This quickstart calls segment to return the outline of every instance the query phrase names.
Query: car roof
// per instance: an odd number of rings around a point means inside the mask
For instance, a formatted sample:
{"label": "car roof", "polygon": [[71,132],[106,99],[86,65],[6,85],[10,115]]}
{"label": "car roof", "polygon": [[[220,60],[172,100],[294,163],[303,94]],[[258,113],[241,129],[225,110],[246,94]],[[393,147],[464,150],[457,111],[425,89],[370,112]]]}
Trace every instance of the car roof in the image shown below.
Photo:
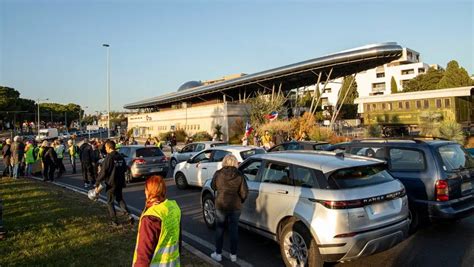
{"label": "car roof", "polygon": [[227,151],[240,152],[249,150],[254,149],[262,149],[262,150],[264,149],[256,146],[251,146],[233,145],[226,145],[224,146],[213,147],[205,150],[223,150]]}
{"label": "car roof", "polygon": [[448,144],[455,144],[456,142],[449,140],[433,138],[435,139],[428,139],[424,137],[415,137],[411,138],[410,137],[406,138],[372,138],[358,139],[354,140],[347,144],[353,145],[351,144],[360,144],[358,143],[365,144],[369,143],[386,144],[414,144],[412,143],[420,144],[424,144],[434,146],[438,146]]}
{"label": "car roof", "polygon": [[266,160],[273,160],[306,167],[319,169],[324,173],[332,172],[332,171],[345,168],[371,165],[384,163],[384,161],[372,158],[332,152],[322,151],[281,151],[269,153],[253,155],[251,158],[258,158]]}
{"label": "car roof", "polygon": [[196,141],[198,142],[193,142],[186,145],[195,144],[210,144],[223,143],[227,143],[223,141]]}
{"label": "car roof", "polygon": [[314,145],[319,144],[328,144],[328,142],[320,141],[288,141],[286,142],[281,143],[284,144],[289,144],[293,143],[306,144]]}

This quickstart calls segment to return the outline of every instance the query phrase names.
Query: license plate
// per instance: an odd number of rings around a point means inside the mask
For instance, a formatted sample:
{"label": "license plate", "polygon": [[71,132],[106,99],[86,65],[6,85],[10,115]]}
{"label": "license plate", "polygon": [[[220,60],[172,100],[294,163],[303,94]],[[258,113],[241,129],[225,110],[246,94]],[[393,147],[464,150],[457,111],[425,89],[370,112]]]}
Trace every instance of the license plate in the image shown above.
{"label": "license plate", "polygon": [[159,172],[163,171],[163,168],[153,168],[153,170],[152,168],[150,172]]}
{"label": "license plate", "polygon": [[368,207],[370,208],[372,214],[374,215],[382,213],[388,210],[393,209],[393,206],[391,201],[389,201],[385,202],[372,204]]}
{"label": "license plate", "polygon": [[462,192],[467,191],[473,190],[472,189],[472,183],[470,182],[466,182],[468,183],[463,183],[461,186],[461,190]]}

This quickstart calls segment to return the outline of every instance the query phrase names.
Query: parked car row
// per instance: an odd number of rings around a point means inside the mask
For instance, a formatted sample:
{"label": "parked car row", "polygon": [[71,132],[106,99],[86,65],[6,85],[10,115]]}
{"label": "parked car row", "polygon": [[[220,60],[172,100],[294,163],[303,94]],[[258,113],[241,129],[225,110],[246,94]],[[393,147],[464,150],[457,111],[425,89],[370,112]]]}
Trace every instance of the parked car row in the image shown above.
{"label": "parked car row", "polygon": [[[209,227],[213,227],[215,222],[214,193],[210,186],[210,179],[220,167],[222,159],[228,153],[235,155],[241,163],[239,169],[245,177],[249,187],[249,195],[241,212],[240,226],[279,242],[283,260],[287,266],[301,265],[320,266],[325,261],[331,262],[351,260],[385,250],[401,242],[409,232],[413,232],[422,224],[434,221],[457,220],[474,214],[474,158],[456,142],[435,140],[431,141],[423,140],[368,139],[333,145],[307,142],[289,142],[273,148],[271,153],[266,153],[263,149],[254,147],[228,146],[208,148],[193,156],[185,162],[176,165],[174,176],[177,187],[182,189],[189,185],[202,186],[201,200],[204,220]],[[317,150],[332,150],[336,152],[319,151]]]}

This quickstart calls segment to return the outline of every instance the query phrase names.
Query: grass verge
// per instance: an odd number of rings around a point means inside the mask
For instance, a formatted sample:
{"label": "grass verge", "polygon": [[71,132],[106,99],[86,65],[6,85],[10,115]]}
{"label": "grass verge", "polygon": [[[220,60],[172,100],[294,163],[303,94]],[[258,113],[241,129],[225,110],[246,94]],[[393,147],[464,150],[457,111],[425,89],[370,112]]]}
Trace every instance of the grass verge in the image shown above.
{"label": "grass verge", "polygon": [[[15,180],[3,177],[0,181],[0,196],[3,200],[3,221],[8,233],[5,239],[0,242],[0,266],[20,266],[42,265],[53,266],[131,266],[137,231],[137,227],[125,224],[115,228],[108,225],[109,222],[105,205],[90,201],[84,196],[48,183],[44,183],[25,179]],[[184,249],[181,254],[181,262],[183,266],[207,266],[205,262]]]}

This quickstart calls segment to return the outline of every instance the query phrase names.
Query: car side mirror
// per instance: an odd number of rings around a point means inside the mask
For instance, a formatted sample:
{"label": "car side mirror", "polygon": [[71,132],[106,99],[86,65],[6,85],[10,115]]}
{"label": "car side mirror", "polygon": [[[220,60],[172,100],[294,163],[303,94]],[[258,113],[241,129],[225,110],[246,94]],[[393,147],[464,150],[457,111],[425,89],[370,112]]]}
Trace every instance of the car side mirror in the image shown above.
{"label": "car side mirror", "polygon": [[122,157],[127,158],[128,156],[123,153],[120,153],[120,154]]}
{"label": "car side mirror", "polygon": [[187,161],[187,163],[193,163],[192,157],[191,159],[190,157]]}

